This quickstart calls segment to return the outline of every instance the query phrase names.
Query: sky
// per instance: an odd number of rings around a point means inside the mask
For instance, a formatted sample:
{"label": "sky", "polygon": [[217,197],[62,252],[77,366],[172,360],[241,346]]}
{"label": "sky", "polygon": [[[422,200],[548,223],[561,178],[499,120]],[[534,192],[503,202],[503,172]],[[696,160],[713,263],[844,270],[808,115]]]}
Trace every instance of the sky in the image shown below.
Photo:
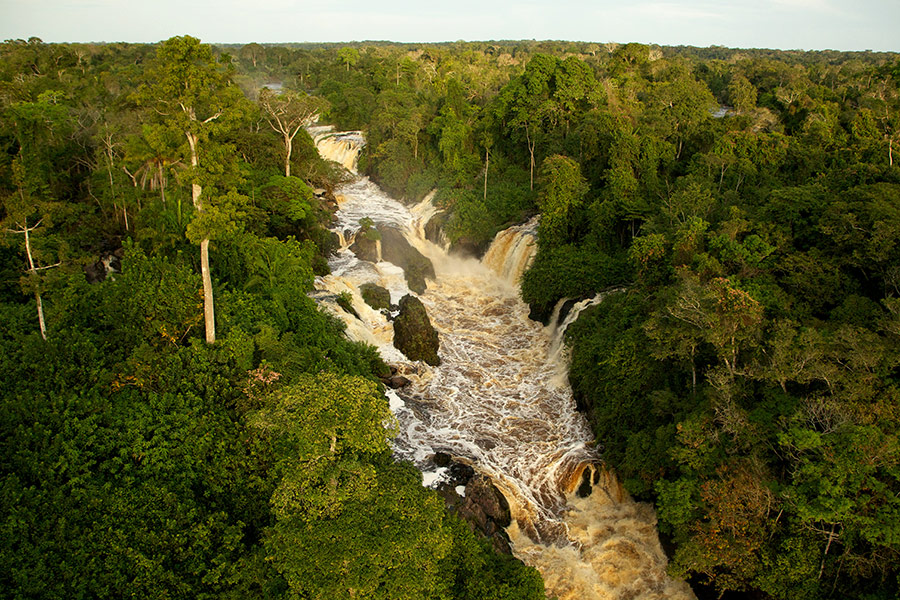
{"label": "sky", "polygon": [[752,48],[900,51],[900,0],[453,0],[440,2],[397,0],[0,0],[0,39],[38,37],[47,42],[155,42],[177,35],[188,34],[210,43],[285,42],[329,42],[379,40],[418,42],[534,39],[603,42],[636,42],[666,45],[720,46]]}

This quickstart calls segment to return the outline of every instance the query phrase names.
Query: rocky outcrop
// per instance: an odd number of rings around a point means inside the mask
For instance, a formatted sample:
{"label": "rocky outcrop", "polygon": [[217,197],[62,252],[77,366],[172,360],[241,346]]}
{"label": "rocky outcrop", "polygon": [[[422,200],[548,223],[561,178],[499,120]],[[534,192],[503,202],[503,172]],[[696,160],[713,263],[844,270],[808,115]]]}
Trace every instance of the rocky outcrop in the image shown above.
{"label": "rocky outcrop", "polygon": [[[505,530],[511,523],[511,513],[507,500],[487,476],[475,473],[471,467],[452,461],[449,456],[439,452],[435,455],[434,463],[448,468],[449,481],[438,486],[437,491],[444,499],[449,511],[454,513],[468,523],[472,530],[488,539],[495,550],[500,553],[511,554],[511,548],[509,538]],[[465,486],[463,494],[458,494],[456,488],[461,485]]]}
{"label": "rocky outcrop", "polygon": [[359,286],[359,290],[364,301],[371,307],[376,310],[389,310],[391,306],[391,296],[389,291],[385,288],[372,283],[366,283]]}
{"label": "rocky outcrop", "polygon": [[427,222],[424,227],[424,231],[426,239],[439,246],[444,246],[447,239],[444,233],[444,228],[449,218],[449,213],[445,211],[439,211],[432,216]]}
{"label": "rocky outcrop", "polygon": [[437,332],[431,324],[423,304],[419,299],[411,295],[406,295],[399,302],[399,313],[394,321],[394,336],[393,345],[411,360],[420,360],[435,367],[441,363],[438,355],[439,341]]}
{"label": "rocky outcrop", "polygon": [[374,227],[365,226],[358,232],[350,249],[360,260],[375,262],[382,260],[393,263],[403,269],[409,289],[418,294],[424,293],[427,287],[426,278],[435,279],[435,272],[432,262],[409,243],[401,230],[391,226],[380,224]]}
{"label": "rocky outcrop", "polygon": [[382,248],[382,259],[401,267],[404,271],[408,286],[414,292],[418,294],[424,293],[426,289],[426,278],[435,279],[435,272],[432,262],[409,244],[402,231],[396,228],[384,225],[378,225],[377,230],[380,235]]}
{"label": "rocky outcrop", "polygon": [[374,263],[379,261],[378,250],[379,234],[373,229],[364,228],[358,232],[353,243],[349,248],[360,260],[368,261]]}
{"label": "rocky outcrop", "polygon": [[[456,460],[449,454],[438,451],[432,459],[436,466],[445,468],[444,481],[437,486],[436,490],[444,500],[448,510],[467,522],[472,530],[488,539],[497,552],[511,554],[511,548],[509,538],[505,530],[511,523],[511,513],[507,500],[487,476],[477,474],[472,467]],[[457,490],[461,487],[465,487],[461,495]]]}

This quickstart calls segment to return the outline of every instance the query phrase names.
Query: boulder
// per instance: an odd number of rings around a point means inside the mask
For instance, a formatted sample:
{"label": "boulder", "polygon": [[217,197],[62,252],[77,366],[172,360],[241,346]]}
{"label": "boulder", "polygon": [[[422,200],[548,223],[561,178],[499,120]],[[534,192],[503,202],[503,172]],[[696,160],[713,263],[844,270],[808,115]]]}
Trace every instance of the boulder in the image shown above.
{"label": "boulder", "polygon": [[399,313],[394,321],[394,336],[393,345],[411,360],[420,360],[435,367],[441,363],[438,355],[439,341],[437,332],[431,324],[423,304],[419,299],[411,295],[406,295],[399,302]]}
{"label": "boulder", "polygon": [[366,283],[359,286],[362,298],[369,306],[376,310],[389,310],[391,305],[391,296],[389,291],[385,288],[372,283]]}
{"label": "boulder", "polygon": [[461,256],[474,258],[480,260],[487,251],[490,245],[490,240],[486,241],[476,241],[470,238],[463,237],[453,242],[450,249],[450,253]]}
{"label": "boulder", "polygon": [[[510,540],[505,530],[511,522],[511,514],[507,500],[487,476],[476,474],[472,467],[454,459],[449,453],[437,451],[432,460],[435,465],[447,469],[445,480],[436,486],[437,494],[442,497],[449,512],[455,514],[466,521],[472,531],[488,540],[498,553],[511,554]],[[462,495],[456,491],[459,486],[466,487]]]}
{"label": "boulder", "polygon": [[466,503],[473,511],[483,515],[484,519],[491,521],[504,528],[511,524],[511,514],[509,504],[501,492],[496,488],[488,477],[481,475],[476,475],[467,483],[465,491]]}
{"label": "boulder", "polygon": [[511,554],[510,542],[505,530],[511,523],[511,515],[508,503],[502,493],[496,488],[488,477],[479,474],[472,477],[465,486],[465,495],[455,512],[468,523],[473,530],[487,537],[496,551],[502,553]]}
{"label": "boulder", "polygon": [[357,235],[354,241],[349,248],[360,260],[376,263],[379,260],[378,253],[378,240],[377,235],[373,235],[370,230],[361,230]]}
{"label": "boulder", "polygon": [[393,375],[385,380],[386,385],[392,389],[399,389],[408,385],[412,382],[405,377],[398,375]]}
{"label": "boulder", "polygon": [[418,294],[424,293],[426,289],[426,278],[435,279],[435,272],[432,262],[411,245],[400,230],[394,227],[381,224],[377,226],[377,231],[380,235],[382,248],[382,259],[403,268],[409,289]]}

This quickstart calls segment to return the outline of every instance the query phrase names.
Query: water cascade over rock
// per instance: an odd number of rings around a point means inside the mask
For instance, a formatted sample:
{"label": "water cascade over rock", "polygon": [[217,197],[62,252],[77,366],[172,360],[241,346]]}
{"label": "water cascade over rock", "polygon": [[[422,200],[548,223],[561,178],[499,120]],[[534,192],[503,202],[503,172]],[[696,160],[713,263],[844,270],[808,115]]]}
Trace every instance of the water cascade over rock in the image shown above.
{"label": "water cascade over rock", "polygon": [[[484,261],[451,256],[423,236],[425,224],[400,203],[390,198],[364,177],[338,190],[339,204],[336,229],[355,234],[363,217],[403,233],[410,245],[433,263],[434,277],[418,297],[440,339],[440,367],[409,360],[393,346],[394,325],[386,311],[373,309],[361,298],[360,285],[375,284],[390,292],[392,305],[411,292],[402,269],[389,261],[364,262],[346,248],[331,260],[332,275],[317,278],[317,301],[348,323],[348,335],[374,345],[409,383],[387,392],[399,426],[394,453],[415,463],[423,472],[425,485],[443,486],[441,494],[458,497],[457,504],[483,520],[482,528],[505,527],[514,554],[543,573],[549,595],[561,600],[694,598],[688,586],[665,575],[666,559],[658,539],[655,514],[649,505],[634,502],[606,469],[592,444],[592,435],[574,400],[554,353],[554,339],[560,336],[555,323],[546,328],[531,320],[514,284],[526,267],[534,245],[534,222],[499,234]],[[335,299],[344,291],[350,294],[359,319],[336,308]],[[454,469],[472,468],[466,487],[452,481]],[[501,501],[488,489],[496,489],[503,495]]]}
{"label": "water cascade over rock", "polygon": [[352,173],[356,173],[356,167],[359,154],[365,143],[365,139],[360,131],[344,132],[334,132],[333,126],[314,126],[307,129],[314,141],[319,152],[322,157],[338,163]]}
{"label": "water cascade over rock", "polygon": [[482,261],[512,285],[517,285],[522,275],[530,265],[537,251],[537,234],[538,216],[522,225],[513,226],[498,233],[484,256]]}

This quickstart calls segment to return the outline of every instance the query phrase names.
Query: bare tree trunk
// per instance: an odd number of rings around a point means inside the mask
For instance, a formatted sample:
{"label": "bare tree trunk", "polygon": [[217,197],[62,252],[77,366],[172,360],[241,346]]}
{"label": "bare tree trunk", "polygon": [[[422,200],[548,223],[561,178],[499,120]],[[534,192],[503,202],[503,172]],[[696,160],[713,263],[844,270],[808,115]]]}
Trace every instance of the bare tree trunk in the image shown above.
{"label": "bare tree trunk", "polygon": [[214,306],[213,292],[211,283],[211,279],[208,250],[209,244],[209,239],[203,239],[200,244],[201,260],[201,271],[203,284],[204,302],[204,314],[206,338],[206,342],[210,344],[215,343],[215,329]]}
{"label": "bare tree trunk", "polygon": [[41,335],[44,340],[47,340],[46,328],[43,310],[42,305],[42,298],[40,292],[35,291],[35,296],[37,307],[38,316]]}
{"label": "bare tree trunk", "polygon": [[[39,289],[35,286],[35,296],[37,308],[40,332],[43,339],[47,340],[46,327],[42,303],[42,298]],[[30,244],[30,230],[27,225],[27,219],[23,230],[25,239],[26,253],[29,266],[29,272],[33,277],[37,271],[34,263],[33,256]]]}
{"label": "bare tree trunk", "polygon": [[110,141],[107,137],[106,143],[107,147],[107,165],[109,185],[111,194],[114,200],[116,196],[115,191],[115,187],[112,172],[112,164],[113,160],[111,139]]}
{"label": "bare tree trunk", "polygon": [[[211,344],[215,342],[215,332],[214,305],[208,253],[209,239],[201,240],[200,246],[201,262],[201,271],[204,299],[205,338],[207,343]],[[186,132],[191,151],[191,165],[195,168],[199,166],[199,159],[197,151],[197,137],[190,132]],[[192,201],[198,213],[203,211],[201,195],[202,187],[196,183],[192,183]]]}
{"label": "bare tree trunk", "polygon": [[486,148],[485,159],[484,183],[484,194],[483,199],[486,204],[487,188],[488,175],[489,163],[489,150],[490,149]]}
{"label": "bare tree trunk", "polygon": [[530,155],[530,189],[533,190],[535,160],[534,156],[535,142],[531,137],[529,131],[529,129],[526,125],[526,139]]}
{"label": "bare tree trunk", "polygon": [[692,378],[692,396],[696,396],[697,372],[695,357],[696,350],[692,349],[690,358],[691,362]]}
{"label": "bare tree trunk", "polygon": [[823,574],[828,552],[832,543],[837,536],[835,536],[836,523],[833,523],[831,531],[828,535],[828,539],[821,563],[819,573],[817,579],[821,579]]}
{"label": "bare tree trunk", "polygon": [[163,206],[165,206],[166,202],[165,194],[166,180],[162,161],[158,162],[159,181],[161,196],[161,201]]}
{"label": "bare tree trunk", "polygon": [[292,152],[292,138],[286,133],[284,134],[285,154],[285,177],[290,177],[290,159]]}

